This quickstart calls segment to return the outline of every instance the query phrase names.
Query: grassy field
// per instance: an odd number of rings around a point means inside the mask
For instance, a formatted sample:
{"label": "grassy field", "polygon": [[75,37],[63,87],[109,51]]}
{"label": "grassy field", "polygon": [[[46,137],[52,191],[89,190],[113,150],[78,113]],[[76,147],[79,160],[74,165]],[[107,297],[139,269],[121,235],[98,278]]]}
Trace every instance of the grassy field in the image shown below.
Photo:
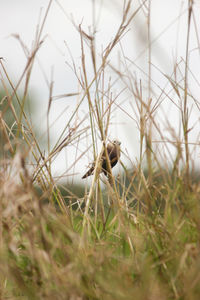
{"label": "grassy field", "polygon": [[[0,135],[1,141],[0,162],[0,299],[54,299],[84,300],[100,299],[173,300],[200,300],[200,197],[199,172],[193,168],[195,164],[188,137],[190,133],[189,118],[190,99],[193,98],[198,108],[198,99],[189,92],[188,73],[189,67],[188,52],[193,3],[188,0],[188,26],[184,73],[182,82],[176,81],[175,74],[168,78],[172,88],[171,94],[179,98],[181,127],[178,136],[174,133],[171,126],[171,141],[176,151],[167,165],[165,156],[158,155],[152,139],[155,130],[164,149],[168,147],[157,122],[155,111],[160,110],[159,98],[152,91],[151,66],[148,71],[149,83],[147,89],[129,73],[125,74],[116,69],[109,60],[113,49],[123,41],[123,37],[139,11],[145,8],[147,12],[147,19],[150,18],[150,1],[146,1],[136,10],[131,9],[131,0],[125,3],[121,22],[112,40],[103,51],[98,61],[95,47],[95,30],[88,33],[82,30],[81,25],[74,25],[80,34],[81,62],[81,69],[79,78],[74,60],[72,64],[80,85],[81,97],[74,111],[66,122],[65,133],[70,128],[69,133],[58,137],[54,147],[50,147],[48,129],[47,131],[48,149],[45,153],[35,133],[25,108],[32,70],[37,54],[42,44],[42,31],[53,1],[50,1],[44,19],[36,32],[34,45],[27,55],[27,63],[17,84],[13,84],[1,58],[1,70],[2,92],[0,122]],[[62,185],[51,175],[51,162],[63,148],[84,139],[89,135],[91,139],[94,156],[99,164],[96,143],[100,138],[103,148],[108,140],[112,126],[111,121],[116,100],[112,93],[112,83],[105,83],[108,67],[126,84],[125,77],[128,78],[129,85],[136,111],[140,138],[140,153],[137,163],[129,169],[123,164],[123,154],[120,163],[120,172],[115,178],[112,174],[107,178],[96,169],[89,186],[83,181],[84,187]],[[84,100],[87,104],[89,126],[84,126],[85,117],[78,119],[80,106]],[[89,46],[94,75],[88,74],[85,50]],[[47,121],[53,100],[52,87],[50,84]],[[25,83],[23,91],[19,93],[18,88],[23,79]],[[193,142],[198,152],[199,140]],[[149,45],[148,58],[151,59],[151,49]],[[161,91],[166,98],[172,96]],[[144,97],[145,91],[149,97]],[[151,29],[148,24],[147,31]]]}

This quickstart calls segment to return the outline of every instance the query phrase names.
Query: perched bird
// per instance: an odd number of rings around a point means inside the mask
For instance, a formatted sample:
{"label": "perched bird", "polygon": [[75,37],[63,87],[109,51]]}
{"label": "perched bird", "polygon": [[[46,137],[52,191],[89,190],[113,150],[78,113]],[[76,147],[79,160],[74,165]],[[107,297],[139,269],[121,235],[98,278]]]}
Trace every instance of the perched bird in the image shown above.
{"label": "perched bird", "polygon": [[[117,140],[113,140],[113,141],[107,144],[107,148],[108,156],[110,160],[111,169],[112,168],[117,164],[117,163],[119,159],[120,155],[120,144],[122,143]],[[105,175],[108,175],[108,168],[106,159],[106,155],[105,150],[102,155],[101,162],[101,172],[104,172]],[[95,167],[95,163],[94,161],[91,167],[82,178],[83,179],[93,174]]]}

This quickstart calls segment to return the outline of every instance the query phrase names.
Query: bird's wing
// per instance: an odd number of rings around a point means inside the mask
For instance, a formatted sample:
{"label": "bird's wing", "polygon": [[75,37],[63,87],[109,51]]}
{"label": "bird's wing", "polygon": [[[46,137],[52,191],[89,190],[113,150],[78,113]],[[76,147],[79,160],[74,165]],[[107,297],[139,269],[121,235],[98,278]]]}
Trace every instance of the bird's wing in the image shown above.
{"label": "bird's wing", "polygon": [[[117,164],[118,158],[116,147],[116,146],[110,143],[107,146],[107,148],[108,156],[110,160],[111,168],[112,168]],[[102,163],[102,168],[105,175],[107,175],[107,165],[106,156],[105,152],[104,152]]]}

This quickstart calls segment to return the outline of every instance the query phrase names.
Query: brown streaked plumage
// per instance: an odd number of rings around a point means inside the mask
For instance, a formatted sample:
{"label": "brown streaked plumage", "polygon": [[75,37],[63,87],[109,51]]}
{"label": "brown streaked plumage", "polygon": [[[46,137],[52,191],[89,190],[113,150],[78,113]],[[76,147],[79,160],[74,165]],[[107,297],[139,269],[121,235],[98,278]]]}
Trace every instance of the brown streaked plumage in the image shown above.
{"label": "brown streaked plumage", "polygon": [[[120,155],[120,144],[122,143],[117,140],[113,140],[112,142],[108,143],[107,148],[108,156],[110,160],[111,169],[112,168],[117,164],[117,163],[119,159]],[[102,161],[101,172],[104,172],[105,175],[108,175],[107,164],[106,159],[106,155],[104,150],[101,161]],[[93,174],[95,167],[95,162],[93,162],[92,166],[86,173],[82,178],[83,179]]]}

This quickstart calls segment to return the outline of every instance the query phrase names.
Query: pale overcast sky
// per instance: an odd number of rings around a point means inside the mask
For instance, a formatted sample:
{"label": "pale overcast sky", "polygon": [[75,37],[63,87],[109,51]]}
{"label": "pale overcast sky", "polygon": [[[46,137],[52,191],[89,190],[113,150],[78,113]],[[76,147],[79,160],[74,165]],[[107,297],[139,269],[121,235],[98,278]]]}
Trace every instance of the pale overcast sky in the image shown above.
{"label": "pale overcast sky", "polygon": [[[60,0],[52,2],[42,36],[46,38],[38,53],[32,74],[30,87],[36,98],[39,111],[40,124],[44,129],[46,125],[45,119],[49,94],[49,88],[44,77],[50,80],[52,71],[54,84],[53,95],[57,95],[78,92],[78,83],[73,73],[67,65],[66,61],[71,63],[67,45],[73,56],[74,61],[78,68],[81,64],[80,36],[72,24],[70,18],[78,25],[82,22],[82,28],[88,33],[92,24],[92,1],[86,0]],[[180,67],[182,72],[184,68],[185,50],[187,27],[187,1],[173,0],[152,0],[151,25],[152,53],[152,75],[158,86],[153,86],[156,100],[168,81],[164,74],[171,76],[175,61],[183,61]],[[22,48],[17,40],[13,35],[19,35],[30,50],[34,37],[39,18],[43,19],[49,1],[45,0],[0,0],[1,5],[0,14],[1,25],[0,30],[0,56],[4,58],[4,64],[15,84],[21,75],[26,63],[26,59]],[[130,72],[135,73],[138,80],[142,78],[144,86],[147,86],[148,78],[142,73],[147,71],[148,67],[147,42],[146,38],[147,20],[145,16],[147,12],[144,7],[129,27],[130,29],[121,41],[121,49],[119,45],[110,59],[113,64],[117,64],[119,52],[135,63],[128,66]],[[114,118],[110,138],[116,137],[122,141],[122,150],[128,152],[132,161],[136,163],[139,151],[139,137],[132,105],[132,99],[129,93],[123,92],[117,102],[125,111],[117,110],[113,113]],[[121,21],[123,0],[103,1],[96,1],[97,34],[96,39],[97,51],[99,55],[114,36]],[[66,108],[66,111],[52,127],[52,133],[55,137],[61,132],[74,109],[77,103],[77,97],[54,100],[51,110],[50,119],[52,123]],[[190,86],[192,93],[199,101],[200,89],[200,59],[197,38],[192,24],[190,47],[190,63],[191,77]],[[77,154],[74,146],[62,150],[53,168],[54,176],[63,174],[81,152]],[[158,117],[158,125],[163,128],[163,133],[167,135],[167,130],[161,122],[166,118],[174,128],[178,128],[177,111],[175,105],[166,100]],[[69,173],[76,172],[78,180],[84,172],[87,165],[92,158],[92,149],[90,155],[81,159]],[[199,111],[194,107],[191,126],[195,125],[190,136],[191,142],[196,142],[199,132]],[[197,31],[200,36],[200,3],[196,0],[194,5],[197,24]],[[122,83],[118,82],[113,87],[113,95],[118,95],[123,88]],[[132,11],[134,11],[142,1],[132,1]],[[88,145],[82,140],[80,146],[82,152]],[[82,109],[83,115],[87,112],[86,99]],[[128,160],[122,155],[123,162],[128,165]],[[88,71],[92,70],[90,63],[88,63]],[[166,91],[171,91],[169,82]],[[126,112],[132,115],[133,119],[129,118]],[[110,70],[109,76],[115,77]],[[195,154],[198,156],[199,151]]]}

